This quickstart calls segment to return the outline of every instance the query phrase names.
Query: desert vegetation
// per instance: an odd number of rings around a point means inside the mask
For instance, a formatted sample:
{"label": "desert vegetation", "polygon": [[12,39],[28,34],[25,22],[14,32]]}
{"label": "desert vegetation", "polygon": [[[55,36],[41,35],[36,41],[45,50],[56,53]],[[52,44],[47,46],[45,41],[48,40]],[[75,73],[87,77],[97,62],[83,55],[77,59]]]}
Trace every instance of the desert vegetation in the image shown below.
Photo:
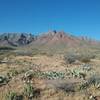
{"label": "desert vegetation", "polygon": [[[54,46],[54,47],[50,45],[47,49],[47,45],[42,45],[37,46],[37,44],[33,49],[32,44],[26,45],[24,43],[23,47],[21,43],[21,46],[17,47],[2,47],[1,45],[0,52],[0,100],[100,100],[95,98],[99,98],[100,94],[100,73],[99,69],[100,65],[100,60],[99,56],[100,48],[94,47],[88,47],[84,48],[80,47],[66,47],[64,43],[63,47],[62,44]],[[58,35],[55,31],[55,36],[56,34],[58,38],[63,38],[63,33],[59,33]],[[62,35],[61,37],[59,36]]]}

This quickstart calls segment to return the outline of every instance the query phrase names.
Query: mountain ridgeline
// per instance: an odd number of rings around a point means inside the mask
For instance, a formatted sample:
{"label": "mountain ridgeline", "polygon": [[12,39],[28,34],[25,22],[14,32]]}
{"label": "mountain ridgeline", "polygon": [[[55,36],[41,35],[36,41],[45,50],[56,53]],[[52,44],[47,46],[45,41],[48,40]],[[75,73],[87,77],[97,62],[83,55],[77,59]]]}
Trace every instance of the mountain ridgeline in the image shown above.
{"label": "mountain ridgeline", "polygon": [[100,44],[99,42],[91,39],[89,39],[86,37],[77,37],[72,35],[68,33],[62,32],[64,31],[58,32],[54,31],[51,31],[47,32],[37,36],[32,34],[33,33],[2,33],[0,36],[0,46],[12,46],[16,47],[23,46],[31,45],[32,47],[32,43],[34,45],[44,45],[48,46],[57,45],[65,45],[75,47],[75,46],[79,46],[82,45],[80,46],[89,45],[96,45]]}
{"label": "mountain ridgeline", "polygon": [[30,33],[4,33],[0,35],[0,46],[5,46],[3,45],[8,46],[13,46],[17,47],[20,46],[27,45],[36,40],[36,36],[35,36]]}

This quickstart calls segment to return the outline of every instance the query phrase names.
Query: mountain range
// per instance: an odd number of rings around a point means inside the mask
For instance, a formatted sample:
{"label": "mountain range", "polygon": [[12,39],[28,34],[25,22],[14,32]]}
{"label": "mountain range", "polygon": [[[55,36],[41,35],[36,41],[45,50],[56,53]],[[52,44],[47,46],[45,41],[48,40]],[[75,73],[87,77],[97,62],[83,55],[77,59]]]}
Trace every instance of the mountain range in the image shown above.
{"label": "mountain range", "polygon": [[89,46],[100,45],[100,42],[95,40],[90,39],[86,37],[77,37],[72,35],[68,33],[63,32],[65,31],[60,31],[58,32],[54,30],[55,31],[51,31],[44,33],[41,34],[36,36],[36,35],[31,34],[33,33],[2,33],[0,36],[0,46],[11,46],[15,47],[24,46],[35,46],[33,45],[40,46],[48,46],[52,47],[53,46],[62,45],[70,47],[75,47],[80,46],[84,47],[85,46]]}

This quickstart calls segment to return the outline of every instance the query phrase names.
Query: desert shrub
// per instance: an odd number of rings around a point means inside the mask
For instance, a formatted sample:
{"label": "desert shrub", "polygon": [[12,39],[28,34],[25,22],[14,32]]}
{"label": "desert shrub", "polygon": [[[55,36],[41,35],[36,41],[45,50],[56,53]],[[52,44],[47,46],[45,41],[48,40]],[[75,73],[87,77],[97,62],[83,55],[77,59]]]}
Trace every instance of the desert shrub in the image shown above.
{"label": "desert shrub", "polygon": [[100,88],[100,76],[98,75],[94,75],[88,79],[88,83],[89,85],[93,85],[97,88]]}
{"label": "desert shrub", "polygon": [[30,83],[31,79],[33,78],[34,74],[33,70],[28,70],[30,71],[26,71],[22,78],[22,80],[26,83]]}
{"label": "desert shrub", "polygon": [[78,90],[81,91],[82,91],[88,88],[89,86],[88,82],[83,82],[78,85]]}
{"label": "desert shrub", "polygon": [[91,54],[90,57],[91,59],[95,59],[96,57],[96,55],[95,54]]}
{"label": "desert shrub", "polygon": [[62,90],[68,93],[75,92],[75,84],[71,83],[67,84],[69,83],[66,84],[65,82],[64,84],[60,84],[57,88]]}
{"label": "desert shrub", "polygon": [[41,78],[54,79],[63,79],[65,77],[65,73],[63,72],[50,71],[44,72],[37,70],[38,71],[33,71],[29,70],[31,71],[25,72],[27,73],[23,76],[27,78],[24,78],[29,80],[34,77]]}
{"label": "desert shrub", "polygon": [[13,91],[9,91],[5,96],[5,100],[23,100],[23,95],[19,95],[15,92]]}
{"label": "desert shrub", "polygon": [[54,54],[44,51],[46,52],[42,51],[41,50],[40,55],[45,55],[49,57],[52,57],[53,55]]}
{"label": "desert shrub", "polygon": [[35,48],[32,49],[32,54],[35,55],[42,53],[41,52],[39,49]]}
{"label": "desert shrub", "polygon": [[65,78],[65,73],[63,72],[50,71],[44,72],[37,70],[38,71],[29,70],[31,71],[27,71],[24,76],[24,80],[28,81],[32,79],[34,77],[41,78],[45,79],[43,78],[50,79],[61,79]]}
{"label": "desert shrub", "polygon": [[73,77],[76,78],[80,78],[85,79],[86,75],[86,74],[83,69],[78,68],[74,68],[76,69],[68,70],[68,74]]}
{"label": "desert shrub", "polygon": [[5,97],[5,100],[17,100],[17,94],[18,93],[14,92],[11,91],[7,93]]}
{"label": "desert shrub", "polygon": [[65,55],[64,58],[66,63],[70,64],[76,61],[77,59],[77,55],[73,53],[69,53]]}
{"label": "desert shrub", "polygon": [[0,51],[0,63],[2,63],[2,62],[5,58],[9,56],[10,52],[8,54],[8,50],[7,52],[3,51]]}
{"label": "desert shrub", "polygon": [[80,53],[78,57],[78,60],[84,63],[89,63],[91,59],[94,59],[95,57],[95,55],[88,53]]}
{"label": "desert shrub", "polygon": [[81,65],[82,69],[86,71],[90,71],[92,69],[92,65],[88,64],[85,64]]}
{"label": "desert shrub", "polygon": [[16,51],[15,54],[17,56],[32,56],[32,52],[26,51]]}
{"label": "desert shrub", "polygon": [[9,70],[6,74],[6,76],[9,81],[13,78],[19,74],[19,73],[16,69],[13,69]]}
{"label": "desert shrub", "polygon": [[7,77],[0,75],[0,85],[7,84],[8,82],[8,81]]}
{"label": "desert shrub", "polygon": [[48,72],[43,72],[41,73],[41,77],[49,79],[63,79],[65,77],[65,73],[61,72],[50,71]]}
{"label": "desert shrub", "polygon": [[85,52],[87,53],[83,52],[85,53],[79,52],[81,53],[67,53],[64,57],[64,58],[66,62],[67,63],[71,64],[72,63],[76,61],[76,60],[80,61],[84,63],[89,63],[91,59],[94,59],[95,57],[95,55],[90,53]]}
{"label": "desert shrub", "polygon": [[81,58],[79,60],[84,63],[86,63],[90,62],[90,57],[87,56],[87,55],[83,55],[79,57]]}
{"label": "desert shrub", "polygon": [[8,77],[11,78],[19,74],[17,70],[15,69],[11,69],[7,74]]}
{"label": "desert shrub", "polygon": [[81,83],[79,86],[79,90],[83,90],[88,88],[89,87],[93,85],[94,87],[98,89],[99,87],[100,89],[100,77],[98,76],[94,76],[93,74],[93,76],[89,78],[86,82]]}
{"label": "desert shrub", "polygon": [[23,91],[24,97],[25,95],[28,99],[32,99],[34,97],[34,93],[35,91],[32,85],[30,84],[26,84],[26,86],[24,88],[24,93]]}
{"label": "desert shrub", "polygon": [[3,47],[0,47],[0,50],[15,50],[15,48],[5,46],[1,46]]}
{"label": "desert shrub", "polygon": [[94,85],[94,80],[88,79],[90,80],[84,81],[86,82],[81,82],[78,86],[78,90],[81,91],[83,91],[90,87],[93,83]]}

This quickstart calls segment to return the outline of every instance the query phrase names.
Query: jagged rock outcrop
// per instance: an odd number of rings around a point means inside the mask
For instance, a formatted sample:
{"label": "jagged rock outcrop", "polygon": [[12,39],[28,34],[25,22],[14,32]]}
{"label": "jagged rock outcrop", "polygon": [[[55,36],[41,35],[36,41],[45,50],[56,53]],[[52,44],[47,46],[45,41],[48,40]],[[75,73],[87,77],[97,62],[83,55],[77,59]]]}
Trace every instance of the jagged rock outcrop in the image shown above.
{"label": "jagged rock outcrop", "polygon": [[38,36],[36,36],[30,33],[5,33],[0,35],[0,46],[5,46],[3,45],[7,46],[5,45],[10,46],[8,45],[15,46],[23,46],[31,44],[31,46],[34,45],[40,45],[38,46],[42,45],[40,46],[44,45],[49,46],[53,46],[60,45],[58,46],[62,45],[72,47],[80,46],[95,45],[99,43],[100,45],[100,43],[91,39],[86,38],[88,37],[83,37],[79,38],[81,37],[76,37],[68,33],[66,33],[62,31],[58,32],[55,30],[54,31],[50,31],[42,34]]}
{"label": "jagged rock outcrop", "polygon": [[19,46],[26,45],[30,43],[35,40],[35,37],[30,33],[31,34],[25,33],[3,33],[5,34],[1,34],[0,37],[0,46],[2,46],[6,45],[4,46],[8,45],[9,47],[9,45],[14,46]]}

